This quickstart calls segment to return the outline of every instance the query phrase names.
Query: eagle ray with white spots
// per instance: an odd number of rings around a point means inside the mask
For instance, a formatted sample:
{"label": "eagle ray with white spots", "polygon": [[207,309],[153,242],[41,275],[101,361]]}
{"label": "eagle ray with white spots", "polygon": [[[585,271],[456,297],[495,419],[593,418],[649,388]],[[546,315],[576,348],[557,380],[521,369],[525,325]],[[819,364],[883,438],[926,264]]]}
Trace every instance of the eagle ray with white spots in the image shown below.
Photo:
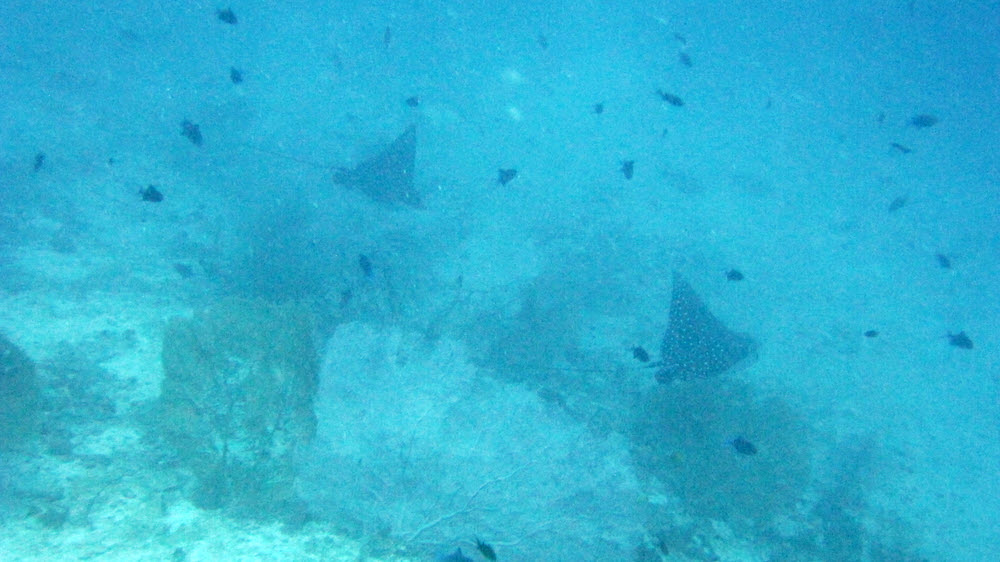
{"label": "eagle ray with white spots", "polygon": [[714,316],[690,285],[679,273],[674,271],[669,324],[662,341],[660,368],[656,375],[657,381],[665,383],[675,380],[703,379],[718,376],[736,366],[748,364],[756,359],[758,345],[750,336],[732,331]]}

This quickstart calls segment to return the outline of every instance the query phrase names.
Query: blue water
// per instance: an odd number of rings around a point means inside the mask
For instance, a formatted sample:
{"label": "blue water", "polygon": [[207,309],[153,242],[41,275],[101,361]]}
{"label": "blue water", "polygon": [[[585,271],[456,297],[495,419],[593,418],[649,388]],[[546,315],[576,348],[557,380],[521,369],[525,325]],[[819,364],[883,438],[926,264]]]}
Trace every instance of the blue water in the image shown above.
{"label": "blue water", "polygon": [[[589,559],[579,544],[605,557],[721,559],[985,560],[995,556],[1000,515],[1000,352],[1000,134],[1000,7],[994,2],[680,3],[546,2],[234,2],[235,25],[217,17],[224,5],[184,2],[65,3],[9,1],[0,8],[0,329],[42,365],[40,385],[52,397],[73,378],[55,369],[70,346],[104,367],[121,386],[93,384],[77,396],[118,401],[118,413],[99,419],[48,416],[78,450],[52,457],[51,432],[0,461],[6,522],[37,519],[37,482],[26,483],[25,462],[52,467],[86,457],[80,443],[103,427],[148,431],[128,413],[156,400],[158,348],[163,318],[196,310],[225,296],[306,301],[320,320],[316,349],[349,373],[322,372],[320,439],[339,438],[355,462],[390,473],[366,488],[381,495],[416,477],[412,490],[454,490],[448,500],[404,495],[381,503],[415,511],[390,523],[372,499],[345,492],[304,503],[355,539],[376,537],[425,559],[460,548],[475,560],[475,536],[493,543],[500,559]],[[756,360],[710,380],[661,385],[631,355],[639,344],[658,360],[675,271],[680,271],[721,322],[759,343]],[[333,169],[363,165],[413,123],[418,127],[414,184],[423,208],[387,203],[332,183]],[[548,440],[570,435],[592,446],[585,456],[538,457],[531,477],[475,497],[475,485],[523,467],[506,435],[532,453],[564,449],[528,439],[533,427]],[[403,398],[364,384],[372,375],[410,381],[412,402],[371,406],[344,399],[342,412],[382,412],[362,428],[338,417],[336,388],[376,401]],[[424,473],[405,473],[364,443],[379,439],[414,447]],[[624,476],[585,498],[596,450]],[[310,487],[326,482],[314,459],[298,465]],[[720,445],[740,434],[759,451],[750,457]],[[533,415],[505,434],[504,405]],[[574,496],[560,499],[545,476],[562,472]],[[418,532],[437,506],[458,514]],[[108,344],[108,335],[129,332],[142,345]],[[109,454],[116,460],[152,445],[135,442]],[[972,350],[949,345],[948,333],[967,333]],[[732,537],[709,540],[713,520],[732,530]],[[181,133],[184,120],[199,126],[201,145]],[[153,184],[165,198],[144,202],[138,192]],[[497,182],[502,169],[517,169],[513,181]],[[601,519],[618,521],[597,540]],[[391,363],[376,359],[388,348],[398,349]],[[621,172],[624,161],[635,161],[631,180]],[[472,422],[451,433],[457,416]],[[745,279],[726,280],[734,267]]]}

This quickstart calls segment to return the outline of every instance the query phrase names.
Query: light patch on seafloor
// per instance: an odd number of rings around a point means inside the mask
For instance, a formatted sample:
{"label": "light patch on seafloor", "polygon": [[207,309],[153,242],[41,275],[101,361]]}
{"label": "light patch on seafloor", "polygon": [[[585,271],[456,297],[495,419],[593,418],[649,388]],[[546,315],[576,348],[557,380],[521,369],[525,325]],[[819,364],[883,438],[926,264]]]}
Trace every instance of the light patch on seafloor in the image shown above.
{"label": "light patch on seafloor", "polygon": [[453,106],[441,103],[423,104],[423,118],[431,125],[437,127],[444,127],[453,126],[466,121],[462,116]]}
{"label": "light patch on seafloor", "polygon": [[515,122],[519,122],[523,119],[523,115],[521,111],[518,107],[514,106],[508,106],[506,110],[507,115]]}
{"label": "light patch on seafloor", "polygon": [[511,68],[506,68],[501,72],[501,77],[504,82],[509,85],[519,85],[525,83],[525,78],[518,70]]}
{"label": "light patch on seafloor", "polygon": [[79,444],[74,448],[74,453],[80,455],[102,455],[109,456],[137,445],[141,437],[139,431],[133,428],[125,427],[110,427],[97,434],[83,438]]}
{"label": "light patch on seafloor", "polygon": [[190,502],[184,501],[174,503],[168,507],[162,519],[162,523],[165,527],[168,534],[173,534],[182,529],[192,527],[202,519],[202,512]]}

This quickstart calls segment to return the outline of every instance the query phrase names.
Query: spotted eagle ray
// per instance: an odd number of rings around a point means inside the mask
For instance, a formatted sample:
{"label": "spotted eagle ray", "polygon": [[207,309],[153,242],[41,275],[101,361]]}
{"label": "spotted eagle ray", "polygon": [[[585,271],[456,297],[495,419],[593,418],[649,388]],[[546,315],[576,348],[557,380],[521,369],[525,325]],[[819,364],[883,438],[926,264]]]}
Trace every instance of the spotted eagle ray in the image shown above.
{"label": "spotted eagle ray", "polygon": [[352,169],[338,168],[335,172],[333,178],[334,183],[360,191],[375,201],[387,203],[400,203],[416,208],[422,208],[423,204],[419,193],[414,186],[414,169],[416,146],[416,125],[411,125],[386,148],[376,155],[362,162]]}
{"label": "spotted eagle ray", "polygon": [[707,307],[690,285],[679,273],[674,272],[668,327],[664,335],[661,346],[661,361],[654,365],[661,367],[656,374],[657,381],[665,383],[675,380],[703,379],[717,376],[740,364],[749,363],[756,358],[757,344],[750,336],[732,331],[710,312]]}

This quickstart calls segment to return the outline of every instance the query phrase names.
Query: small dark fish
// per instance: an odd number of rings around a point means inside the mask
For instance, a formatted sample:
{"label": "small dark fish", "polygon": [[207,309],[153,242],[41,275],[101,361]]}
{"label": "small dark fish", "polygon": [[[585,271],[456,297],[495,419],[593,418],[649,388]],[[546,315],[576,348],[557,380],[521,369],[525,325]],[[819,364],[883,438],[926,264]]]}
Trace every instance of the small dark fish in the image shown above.
{"label": "small dark fish", "polygon": [[158,203],[164,201],[164,195],[153,185],[151,184],[139,191],[142,201]]}
{"label": "small dark fish", "polygon": [[944,269],[951,269],[952,265],[951,261],[949,257],[938,252],[935,256],[939,266]]}
{"label": "small dark fish", "polygon": [[537,42],[539,46],[543,49],[547,49],[549,46],[549,42],[547,38],[544,34],[538,34],[537,38]]}
{"label": "small dark fish", "polygon": [[499,169],[498,172],[498,181],[501,185],[505,185],[511,181],[517,176],[518,172],[516,169]]}
{"label": "small dark fish", "polygon": [[496,561],[497,557],[494,549],[488,544],[481,541],[477,536],[476,541],[476,547],[485,559],[492,561]]}
{"label": "small dark fish", "polygon": [[390,27],[387,26],[384,31],[383,38],[383,43],[386,48],[390,46],[392,39],[392,33]]}
{"label": "small dark fish", "polygon": [[909,154],[914,151],[910,148],[895,142],[890,143],[890,147],[898,151],[903,154]]}
{"label": "small dark fish", "polygon": [[686,37],[679,33],[674,33],[673,36],[675,40],[676,40],[681,43],[679,44],[686,45],[687,41]]}
{"label": "small dark fish", "polygon": [[885,120],[886,116],[884,112],[881,112],[876,115],[876,122],[879,124],[883,124]]}
{"label": "small dark fish", "polygon": [[892,200],[888,207],[888,212],[892,213],[904,207],[907,202],[907,196],[898,196]]}
{"label": "small dark fish", "polygon": [[932,115],[926,114],[919,114],[914,116],[908,121],[908,125],[912,126],[919,129],[926,128],[933,126],[939,122],[938,118]]}
{"label": "small dark fish", "polygon": [[603,102],[594,104],[593,109],[593,113],[598,114],[602,114],[604,110],[604,103]]}
{"label": "small dark fish", "polygon": [[634,171],[634,160],[624,160],[622,164],[621,170],[625,178],[628,180],[632,179]]}
{"label": "small dark fish", "polygon": [[680,51],[678,57],[679,62],[684,66],[689,68],[693,67],[693,62],[689,54],[685,51]]}
{"label": "small dark fish", "polygon": [[879,334],[880,333],[876,330],[868,330],[863,333],[863,335],[867,338],[874,338],[878,336]]}
{"label": "small dark fish", "polygon": [[231,67],[230,72],[230,79],[233,84],[238,84],[242,83],[244,79],[241,71],[234,67]]}
{"label": "small dark fish", "polygon": [[195,146],[202,146],[203,142],[203,138],[198,125],[193,123],[189,120],[184,120],[182,123],[182,136],[187,137]]}
{"label": "small dark fish", "polygon": [[647,363],[651,360],[649,354],[642,346],[637,346],[632,348],[632,353],[634,358],[643,363]]}
{"label": "small dark fish", "polygon": [[178,262],[173,264],[173,268],[183,279],[188,279],[194,276],[194,271],[192,267],[187,264]]}
{"label": "small dark fish", "polygon": [[367,256],[363,254],[359,254],[358,261],[359,266],[365,278],[371,278],[373,273],[373,266],[370,260]]}
{"label": "small dark fish", "polygon": [[741,281],[745,278],[744,274],[740,271],[736,269],[730,269],[726,274],[727,280],[732,281]]}
{"label": "small dark fish", "polygon": [[679,97],[673,94],[665,92],[662,90],[657,90],[656,94],[657,93],[662,100],[672,105],[677,107],[681,107],[685,105],[685,102]]}
{"label": "small dark fish", "polygon": [[216,13],[218,19],[228,24],[235,25],[238,23],[237,17],[233,11],[229,8],[222,10],[217,10]]}
{"label": "small dark fish", "polygon": [[736,452],[745,456],[751,456],[756,454],[758,450],[756,446],[742,436],[738,436],[729,442]]}
{"label": "small dark fish", "polygon": [[462,551],[461,548],[457,548],[454,552],[448,555],[440,555],[436,558],[436,562],[473,562],[472,559],[465,556]]}
{"label": "small dark fish", "polygon": [[409,107],[414,108],[418,107],[420,103],[419,97],[415,96],[411,96],[405,100],[405,102]]}
{"label": "small dark fish", "polygon": [[964,331],[961,331],[956,334],[948,333],[947,335],[950,345],[964,349],[973,349],[973,341],[968,337]]}
{"label": "small dark fish", "polygon": [[46,156],[44,152],[39,152],[34,156],[33,167],[33,171],[36,172],[40,171],[45,164]]}

